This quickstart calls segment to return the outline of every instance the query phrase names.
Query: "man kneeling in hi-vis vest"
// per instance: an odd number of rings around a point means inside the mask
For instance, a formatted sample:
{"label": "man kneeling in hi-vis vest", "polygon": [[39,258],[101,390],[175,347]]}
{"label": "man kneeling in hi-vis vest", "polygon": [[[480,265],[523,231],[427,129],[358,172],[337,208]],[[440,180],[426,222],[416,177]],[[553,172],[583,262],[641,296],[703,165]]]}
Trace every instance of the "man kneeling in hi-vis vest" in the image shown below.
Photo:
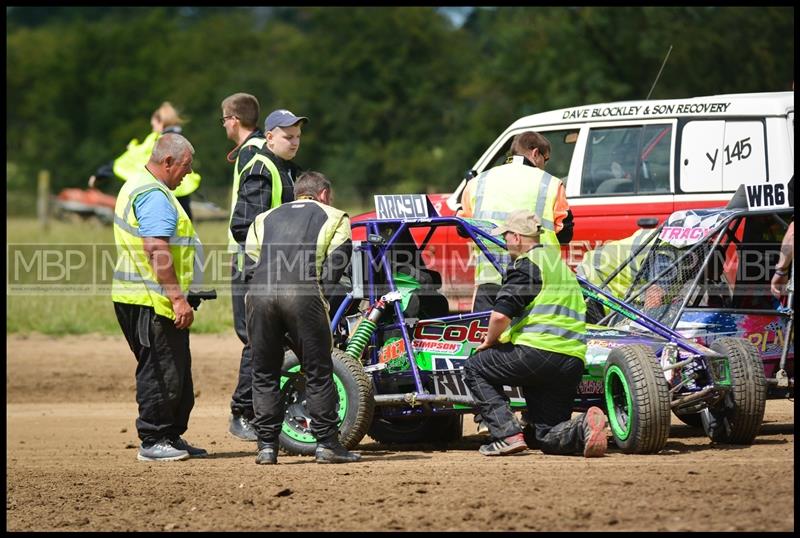
{"label": "man kneeling in hi-vis vest", "polygon": [[128,179],[120,190],[115,207],[114,233],[118,256],[112,281],[112,299],[119,324],[138,363],[136,370],[136,396],[139,412],[136,425],[141,444],[137,459],[145,461],[173,461],[206,456],[208,451],[190,445],[180,436],[187,430],[194,399],[188,331],[195,317],[186,296],[192,283],[202,283],[202,270],[196,263],[201,246],[191,221],[173,193],[185,175],[191,172],[194,149],[187,139],[177,134],[165,134],[158,139],[149,159],[136,176]]}
{"label": "man kneeling in hi-vis vest", "polygon": [[513,454],[528,449],[521,427],[500,388],[504,385],[520,386],[526,401],[529,420],[539,447],[547,454],[583,454],[586,458],[605,455],[607,445],[605,416],[599,407],[590,407],[587,412],[571,420],[572,405],[583,373],[586,349],[585,304],[575,276],[561,258],[559,248],[538,243],[542,228],[538,218],[530,211],[520,210],[511,213],[505,223],[493,230],[491,234],[504,236],[512,260],[495,301],[484,340],[465,364],[465,381],[475,399],[478,411],[488,427],[494,441],[480,447],[480,453],[487,456],[499,456]]}

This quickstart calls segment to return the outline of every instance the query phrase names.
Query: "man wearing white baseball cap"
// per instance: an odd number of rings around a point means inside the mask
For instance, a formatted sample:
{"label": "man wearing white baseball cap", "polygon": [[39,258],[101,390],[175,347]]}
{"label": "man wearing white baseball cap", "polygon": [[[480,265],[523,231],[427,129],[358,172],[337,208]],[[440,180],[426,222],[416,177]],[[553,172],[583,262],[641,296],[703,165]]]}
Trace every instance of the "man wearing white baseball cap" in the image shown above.
{"label": "man wearing white baseball cap", "polygon": [[[248,229],[258,215],[282,204],[294,200],[294,183],[303,170],[292,161],[299,150],[302,126],[309,120],[305,117],[297,116],[287,109],[278,109],[270,113],[265,120],[265,144],[257,150],[248,165],[250,169],[241,176],[239,188],[230,223],[230,233],[239,245],[245,245]],[[239,439],[256,442],[257,438],[250,422],[254,416],[252,408],[252,360],[242,360],[240,364],[238,383],[234,393],[239,409],[231,415],[229,432]],[[238,268],[240,273],[244,273],[244,266]]]}
{"label": "man wearing white baseball cap", "polygon": [[515,417],[502,390],[502,385],[521,386],[526,402],[529,420],[536,443],[543,452],[550,454],[582,454],[586,457],[603,456],[607,448],[606,419],[601,409],[595,406],[571,421],[572,405],[583,373],[586,349],[585,304],[576,277],[562,259],[559,248],[538,243],[542,228],[539,218],[530,211],[520,210],[511,213],[505,222],[490,232],[504,238],[512,260],[495,301],[483,342],[464,364],[465,380],[477,404],[477,409],[487,426],[494,441],[480,447],[479,453],[488,456],[504,456],[528,449],[520,424]]}

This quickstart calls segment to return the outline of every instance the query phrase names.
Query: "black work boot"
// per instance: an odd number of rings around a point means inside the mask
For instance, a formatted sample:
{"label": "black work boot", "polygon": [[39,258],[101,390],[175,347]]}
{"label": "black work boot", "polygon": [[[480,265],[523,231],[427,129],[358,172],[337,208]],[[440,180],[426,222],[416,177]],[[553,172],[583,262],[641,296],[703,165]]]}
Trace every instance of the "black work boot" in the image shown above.
{"label": "black work boot", "polygon": [[337,436],[334,436],[318,442],[315,453],[315,459],[316,463],[345,463],[356,462],[362,459],[360,455],[348,451],[339,441]]}
{"label": "black work boot", "polygon": [[267,464],[277,464],[278,443],[274,442],[263,442],[259,439],[257,443],[258,451],[255,463],[260,465]]}
{"label": "black work boot", "polygon": [[236,437],[245,441],[257,441],[257,435],[249,419],[248,419],[242,415],[233,415],[232,413],[229,423],[229,432]]}

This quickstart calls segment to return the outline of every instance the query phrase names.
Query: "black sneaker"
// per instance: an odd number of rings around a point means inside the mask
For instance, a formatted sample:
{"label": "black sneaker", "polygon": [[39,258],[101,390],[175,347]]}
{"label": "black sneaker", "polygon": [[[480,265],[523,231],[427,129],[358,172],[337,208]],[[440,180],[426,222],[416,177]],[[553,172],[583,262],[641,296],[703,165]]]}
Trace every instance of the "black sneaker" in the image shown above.
{"label": "black sneaker", "polygon": [[267,464],[277,464],[277,454],[278,450],[277,443],[267,443],[259,441],[258,444],[258,451],[255,463],[260,465]]}
{"label": "black sneaker", "polygon": [[137,459],[141,461],[179,461],[189,459],[190,455],[186,450],[176,448],[168,439],[162,439],[147,447],[143,443],[139,449]]}
{"label": "black sneaker", "polygon": [[208,456],[208,451],[202,448],[196,447],[191,445],[181,437],[179,437],[172,441],[172,445],[176,448],[180,450],[184,450],[188,452],[190,457],[197,458],[203,458]]}
{"label": "black sneaker", "polygon": [[229,426],[229,432],[236,437],[245,441],[257,441],[258,439],[257,435],[250,421],[242,415],[231,415]]}
{"label": "black sneaker", "polygon": [[336,439],[327,441],[319,442],[315,451],[315,459],[316,463],[346,463],[357,462],[362,458],[359,454],[350,452]]}

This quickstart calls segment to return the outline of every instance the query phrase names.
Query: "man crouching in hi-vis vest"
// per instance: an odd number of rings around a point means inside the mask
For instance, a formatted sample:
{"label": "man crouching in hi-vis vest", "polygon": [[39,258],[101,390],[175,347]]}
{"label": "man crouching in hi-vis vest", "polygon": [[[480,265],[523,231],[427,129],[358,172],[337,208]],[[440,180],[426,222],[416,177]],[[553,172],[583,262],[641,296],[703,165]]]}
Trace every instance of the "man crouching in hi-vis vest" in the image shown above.
{"label": "man crouching in hi-vis vest", "polygon": [[136,425],[141,444],[137,459],[144,461],[171,461],[207,456],[207,451],[190,445],[180,436],[187,430],[194,399],[189,342],[189,328],[193,321],[193,312],[186,295],[192,282],[202,282],[202,270],[194,264],[199,259],[201,247],[191,221],[173,193],[185,175],[191,172],[194,149],[187,139],[177,134],[167,134],[159,138],[147,163],[136,177],[128,180],[120,190],[115,207],[114,233],[118,256],[112,283],[112,297],[118,322],[138,363],[136,371],[136,396],[139,412]]}
{"label": "man crouching in hi-vis vest", "polygon": [[575,276],[561,258],[559,248],[538,243],[542,228],[538,218],[531,211],[519,210],[511,213],[505,223],[490,233],[504,237],[512,260],[495,301],[484,340],[465,364],[465,380],[476,402],[478,411],[488,427],[494,441],[480,447],[479,452],[487,456],[504,456],[528,449],[521,427],[500,388],[504,385],[520,386],[526,401],[528,416],[539,448],[546,454],[582,454],[586,457],[604,456],[607,448],[606,419],[600,407],[593,407],[571,421],[572,406],[584,368],[585,342],[585,303]]}

